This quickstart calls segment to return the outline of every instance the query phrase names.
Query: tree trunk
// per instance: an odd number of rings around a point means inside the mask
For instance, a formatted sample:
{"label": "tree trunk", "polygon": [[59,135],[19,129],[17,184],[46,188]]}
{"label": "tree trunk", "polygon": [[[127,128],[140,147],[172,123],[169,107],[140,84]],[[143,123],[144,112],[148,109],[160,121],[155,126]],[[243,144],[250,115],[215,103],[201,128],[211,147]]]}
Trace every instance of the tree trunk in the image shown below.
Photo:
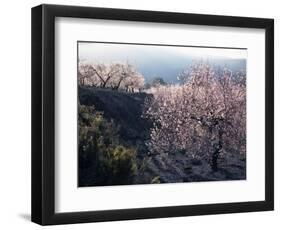
{"label": "tree trunk", "polygon": [[105,80],[101,85],[102,88],[105,88],[106,84]]}
{"label": "tree trunk", "polygon": [[121,78],[118,83],[116,87],[116,89],[119,89],[120,86],[122,81],[124,80]]}
{"label": "tree trunk", "polygon": [[222,149],[222,132],[220,129],[218,132],[218,144],[217,142],[214,146],[214,151],[212,155],[211,164],[212,169],[213,171],[217,171],[218,169],[218,161],[217,163],[219,155]]}
{"label": "tree trunk", "polygon": [[217,171],[218,169],[217,162],[219,154],[219,150],[217,149],[216,149],[213,154],[212,156],[212,160],[211,165],[213,171]]}
{"label": "tree trunk", "polygon": [[111,78],[111,76],[108,76],[104,82],[104,89]]}

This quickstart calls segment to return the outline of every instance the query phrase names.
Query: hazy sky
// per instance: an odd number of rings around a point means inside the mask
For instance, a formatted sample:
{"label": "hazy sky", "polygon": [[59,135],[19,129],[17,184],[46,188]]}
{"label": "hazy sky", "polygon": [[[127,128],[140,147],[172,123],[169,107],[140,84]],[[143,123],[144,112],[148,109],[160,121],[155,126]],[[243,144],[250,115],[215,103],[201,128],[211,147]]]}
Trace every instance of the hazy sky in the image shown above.
{"label": "hazy sky", "polygon": [[217,60],[234,63],[243,59],[246,61],[247,55],[247,50],[243,49],[206,48],[196,47],[157,46],[147,45],[123,44],[101,43],[85,42],[78,42],[78,50],[79,60],[82,61],[103,63],[120,62],[128,62],[136,66],[141,73],[145,76],[146,80],[148,80],[156,76],[161,77],[169,81],[174,81],[178,72],[192,61],[198,59],[212,61]]}

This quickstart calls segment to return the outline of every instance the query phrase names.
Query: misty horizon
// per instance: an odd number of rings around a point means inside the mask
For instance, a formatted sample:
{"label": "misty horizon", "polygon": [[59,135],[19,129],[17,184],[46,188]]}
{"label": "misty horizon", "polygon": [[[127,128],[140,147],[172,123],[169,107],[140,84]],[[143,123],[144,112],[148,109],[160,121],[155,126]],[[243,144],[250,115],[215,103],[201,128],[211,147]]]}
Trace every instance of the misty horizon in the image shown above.
{"label": "misty horizon", "polygon": [[177,76],[180,72],[194,61],[206,61],[215,66],[221,66],[229,68],[236,71],[246,71],[246,65],[247,49],[216,48],[179,46],[164,46],[159,45],[155,46],[151,45],[112,43],[79,42],[78,43],[78,60],[81,61],[107,64],[116,62],[129,63],[135,66],[140,73],[144,76],[146,82],[150,82],[157,77],[163,78],[168,83],[178,83]]}

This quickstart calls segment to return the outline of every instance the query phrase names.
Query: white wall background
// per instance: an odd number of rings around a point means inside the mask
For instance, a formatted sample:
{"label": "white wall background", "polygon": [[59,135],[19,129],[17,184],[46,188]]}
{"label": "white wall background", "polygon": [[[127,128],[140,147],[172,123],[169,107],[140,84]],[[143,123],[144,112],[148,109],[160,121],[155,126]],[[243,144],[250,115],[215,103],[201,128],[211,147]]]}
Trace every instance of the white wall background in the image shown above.
{"label": "white wall background", "polygon": [[[0,24],[1,22],[0,63],[1,70],[0,79],[0,104],[1,108],[0,117],[0,181],[1,185],[0,194],[0,229],[39,229],[39,226],[30,222],[30,188],[31,184],[30,175],[31,171],[30,156],[30,126],[31,122],[30,113],[31,108],[30,99],[31,95],[30,90],[30,36],[31,32],[30,27],[31,16],[30,7],[43,3],[36,0],[22,1],[21,0],[1,1]],[[281,51],[280,41],[281,37],[280,24],[281,19],[279,1],[270,0],[256,1],[235,0],[231,1],[219,0],[198,0],[194,1],[180,0],[137,0],[133,1],[127,0],[97,0],[93,1],[79,0],[58,0],[54,1],[45,1],[44,3],[93,6],[103,7],[154,10],[227,15],[275,18],[275,118],[275,195],[275,212],[248,213],[191,217],[115,222],[88,224],[80,224],[65,226],[55,226],[54,229],[90,229],[94,228],[103,229],[150,229],[154,228],[161,229],[214,229],[276,229],[281,223],[281,168],[279,164],[281,160],[280,152],[281,148],[281,125],[279,117],[281,116],[281,82],[278,76],[280,72],[279,62]]]}

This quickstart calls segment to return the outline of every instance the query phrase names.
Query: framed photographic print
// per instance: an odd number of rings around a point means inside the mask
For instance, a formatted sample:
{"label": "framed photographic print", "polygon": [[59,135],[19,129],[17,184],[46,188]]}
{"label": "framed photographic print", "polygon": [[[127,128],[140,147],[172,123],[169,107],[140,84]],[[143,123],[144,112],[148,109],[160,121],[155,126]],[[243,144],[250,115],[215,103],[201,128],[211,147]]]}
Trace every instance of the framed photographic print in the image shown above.
{"label": "framed photographic print", "polygon": [[32,9],[32,221],[42,225],[169,217],[273,210],[274,202],[274,21],[269,19],[191,14],[72,6],[40,5]]}

